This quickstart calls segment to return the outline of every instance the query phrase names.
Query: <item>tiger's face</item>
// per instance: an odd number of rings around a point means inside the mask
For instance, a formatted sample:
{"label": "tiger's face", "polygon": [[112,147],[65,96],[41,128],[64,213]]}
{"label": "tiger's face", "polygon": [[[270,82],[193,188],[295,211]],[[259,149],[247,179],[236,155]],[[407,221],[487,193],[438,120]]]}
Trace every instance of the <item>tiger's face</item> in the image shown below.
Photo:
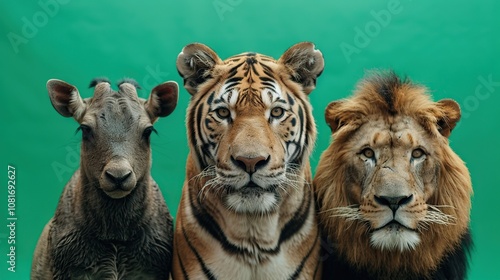
{"label": "tiger's face", "polygon": [[291,48],[278,60],[257,53],[246,53],[234,56],[223,61],[209,48],[200,44],[187,45],[179,56],[177,64],[179,72],[185,80],[185,87],[193,95],[188,110],[187,121],[189,142],[199,171],[206,182],[199,196],[212,195],[221,199],[226,208],[239,213],[266,213],[274,211],[286,194],[298,184],[303,184],[304,179],[297,175],[303,170],[316,136],[316,130],[307,95],[314,87],[316,78],[320,75],[323,68],[323,57],[310,43],[302,43]]}

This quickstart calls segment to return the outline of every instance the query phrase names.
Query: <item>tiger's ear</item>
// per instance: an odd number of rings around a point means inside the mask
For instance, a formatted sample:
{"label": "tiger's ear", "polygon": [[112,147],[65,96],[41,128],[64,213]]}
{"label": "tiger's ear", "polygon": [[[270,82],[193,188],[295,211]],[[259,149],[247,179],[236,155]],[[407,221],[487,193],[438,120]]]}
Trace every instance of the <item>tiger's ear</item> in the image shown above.
{"label": "tiger's ear", "polygon": [[437,102],[438,107],[440,108],[444,115],[438,117],[437,123],[439,132],[445,137],[449,137],[452,131],[460,119],[461,117],[461,110],[459,104],[455,101],[451,99],[444,99]]}
{"label": "tiger's ear", "polygon": [[185,46],[179,55],[178,55],[176,63],[177,69],[180,75],[184,80],[184,86],[188,92],[192,95],[196,93],[199,85],[206,81],[206,80],[210,75],[210,71],[214,68],[216,64],[222,63],[222,61],[214,51],[205,45],[197,43],[193,43]]}
{"label": "tiger's ear", "polygon": [[280,58],[278,62],[286,65],[291,72],[291,76],[292,80],[302,85],[304,93],[308,94],[316,87],[316,80],[321,74],[324,68],[324,59],[322,54],[319,50],[315,50],[314,44],[307,42],[303,42],[294,45],[287,50]]}

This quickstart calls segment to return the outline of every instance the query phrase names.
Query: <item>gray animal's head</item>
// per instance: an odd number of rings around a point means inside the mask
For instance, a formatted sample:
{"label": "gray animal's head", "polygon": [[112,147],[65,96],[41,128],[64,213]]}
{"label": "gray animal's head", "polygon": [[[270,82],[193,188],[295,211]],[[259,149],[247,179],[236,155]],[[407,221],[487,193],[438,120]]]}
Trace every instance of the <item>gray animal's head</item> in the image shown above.
{"label": "gray animal's head", "polygon": [[151,163],[150,134],[155,131],[153,124],[158,118],[168,116],[176,108],[178,97],[178,85],[174,82],[166,82],[155,87],[147,100],[137,97],[137,83],[129,79],[124,80],[118,84],[118,91],[114,91],[107,79],[94,79],[90,85],[95,88],[93,97],[82,99],[76,87],[61,80],[52,79],[47,82],[47,87],[52,104],[58,113],[65,117],[73,117],[80,125],[79,129],[82,134],[81,157],[81,172],[87,182],[96,185],[110,197],[116,199],[126,197],[143,180],[149,178]]}

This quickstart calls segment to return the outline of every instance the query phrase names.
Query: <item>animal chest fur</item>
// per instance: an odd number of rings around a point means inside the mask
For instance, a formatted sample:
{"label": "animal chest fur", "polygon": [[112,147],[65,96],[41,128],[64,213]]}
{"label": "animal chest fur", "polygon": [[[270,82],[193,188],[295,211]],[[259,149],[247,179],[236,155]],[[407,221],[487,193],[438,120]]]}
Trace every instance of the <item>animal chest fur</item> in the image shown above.
{"label": "animal chest fur", "polygon": [[54,279],[158,279],[158,275],[166,275],[169,263],[164,252],[160,248],[165,248],[167,244],[163,244],[158,240],[145,240],[145,238],[127,242],[119,242],[92,240],[81,238],[76,235],[64,237],[60,240],[53,251],[54,258],[56,265]]}

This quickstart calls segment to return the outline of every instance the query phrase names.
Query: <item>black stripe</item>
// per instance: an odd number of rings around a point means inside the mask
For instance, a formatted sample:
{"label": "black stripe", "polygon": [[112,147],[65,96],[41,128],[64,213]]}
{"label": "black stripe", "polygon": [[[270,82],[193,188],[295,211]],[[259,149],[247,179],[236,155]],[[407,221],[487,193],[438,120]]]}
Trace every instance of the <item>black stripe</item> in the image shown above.
{"label": "black stripe", "polygon": [[244,78],[240,77],[233,77],[231,78],[226,80],[225,84],[233,83],[238,82],[239,82]]}
{"label": "black stripe", "polygon": [[211,280],[215,280],[217,279],[213,274],[206,266],[206,265],[201,257],[192,244],[188,238],[186,231],[185,233],[185,229],[182,224],[181,226],[184,237],[190,248],[195,255],[201,267],[203,272],[207,278]]}
{"label": "black stripe", "polygon": [[179,254],[179,251],[177,250],[176,249],[177,253],[177,258],[178,258],[181,269],[183,275],[185,280],[189,280],[189,278],[184,266],[182,262],[182,260]]}
{"label": "black stripe", "polygon": [[262,80],[260,81],[266,82],[275,83],[276,81],[270,78],[264,76],[260,78]]}
{"label": "black stripe", "polygon": [[229,77],[233,77],[237,72],[237,70],[240,66],[244,64],[244,62],[242,62],[238,64],[231,68],[228,72]]}
{"label": "black stripe", "polygon": [[[283,243],[292,237],[296,233],[301,229],[308,217],[309,213],[310,204],[311,196],[310,191],[307,186],[304,186],[304,195],[303,200],[298,210],[294,213],[293,218],[286,223],[282,230],[280,235],[279,244]],[[304,205],[308,204],[309,206]]]}
{"label": "black stripe", "polygon": [[233,82],[235,83],[227,84],[227,85],[225,89],[226,91],[227,92],[231,90],[240,84],[239,82]]}
{"label": "black stripe", "polygon": [[306,106],[304,106],[304,108],[306,111],[306,118],[307,116],[306,122],[307,120],[306,126],[306,130],[304,135],[306,136],[305,139],[303,147],[305,147],[306,148],[302,150],[306,150],[307,147],[309,147],[310,142],[315,142],[310,138],[311,136],[310,132],[313,130],[314,123],[314,119],[312,117],[312,113],[308,110],[310,110],[310,107]]}
{"label": "black stripe", "polygon": [[[302,159],[303,151],[305,151],[306,150],[301,147],[306,147],[308,143],[308,135],[309,131],[305,129],[304,117],[304,113],[302,107],[303,106],[299,106],[298,115],[300,125],[298,135],[300,135],[298,140],[296,141],[298,149],[300,150],[298,155],[291,159],[292,163],[300,165],[302,163]],[[305,138],[304,145],[300,145],[304,136]]]}
{"label": "black stripe", "polygon": [[[233,254],[246,254],[250,253],[247,249],[235,245],[228,240],[220,226],[210,214],[200,205],[195,204],[196,198],[196,194],[190,194],[190,199],[189,199],[193,214],[200,226],[204,228],[212,237],[218,241],[226,252]],[[277,246],[274,248],[269,249],[259,248],[260,251],[271,255],[275,255],[279,253],[281,248],[281,244],[287,241],[302,228],[308,216],[310,206],[306,206],[306,204],[310,204],[311,195],[306,186],[304,188],[304,198],[298,210],[294,214],[292,219],[286,223],[281,232]]]}
{"label": "black stripe", "polygon": [[189,199],[193,214],[197,221],[199,225],[205,229],[212,237],[219,241],[224,250],[230,253],[235,254],[244,254],[249,252],[245,249],[235,245],[228,241],[227,238],[217,222],[215,221],[211,215],[207,213],[205,209],[198,205],[195,205],[196,195],[194,198],[190,192],[190,199]]}
{"label": "black stripe", "polygon": [[275,89],[274,83],[269,82],[265,81],[264,80],[263,82],[261,78],[262,83],[261,84],[270,88]]}
{"label": "black stripe", "polygon": [[317,243],[319,238],[318,234],[315,239],[315,241],[312,246],[309,250],[305,257],[304,257],[299,265],[295,271],[288,279],[292,280],[297,279],[301,272],[306,262],[310,256]]}
{"label": "black stripe", "polygon": [[200,143],[204,143],[201,147],[201,152],[204,154],[199,154],[199,158],[203,161],[199,162],[203,164],[202,168],[206,167],[207,163],[205,160],[205,156],[210,157],[210,153],[209,152],[206,148],[206,143],[205,145],[204,140],[202,132],[202,128],[201,126],[203,122],[202,123],[203,111],[204,107],[201,103],[196,109],[196,124],[199,125],[197,128],[198,135]]}
{"label": "black stripe", "polygon": [[289,92],[286,93],[288,98],[288,102],[290,103],[290,106],[293,106],[295,103],[294,97],[293,99],[291,93],[287,93]]}
{"label": "black stripe", "polygon": [[[187,122],[189,134],[190,135],[189,140],[191,141],[191,145],[195,148],[195,154],[202,169],[206,167],[206,163],[204,159],[197,148],[197,143],[196,134],[197,130],[195,129],[198,129],[198,133],[201,137],[201,134],[200,127],[196,126],[200,123],[195,123],[195,115],[199,112],[198,109],[198,105],[204,101],[204,100],[205,99],[201,98],[196,101],[196,103],[190,108],[192,108],[189,113],[189,121]],[[201,138],[200,137],[199,141],[203,141],[203,138]],[[200,115],[200,113],[197,114]]]}
{"label": "black stripe", "polygon": [[[203,112],[203,108],[204,108],[203,104],[200,104],[200,105],[196,107],[196,124],[200,125],[202,122]],[[201,131],[201,127],[198,127],[198,136],[200,141],[202,142],[204,141],[203,136]]]}
{"label": "black stripe", "polygon": [[[189,116],[189,120],[187,123],[189,134],[189,140],[191,141],[191,145],[196,148],[196,130],[194,129],[195,125],[194,122],[195,108],[197,107],[193,107],[194,109],[190,111]],[[198,159],[199,164],[202,164],[202,160],[197,150],[195,153],[195,154]]]}
{"label": "black stripe", "polygon": [[300,160],[299,154],[300,156],[303,150],[295,141],[287,141],[286,144],[286,149],[288,150],[290,149],[290,145],[292,145],[292,144],[296,146],[296,148],[293,154],[290,155],[290,162],[294,164],[296,164],[300,162],[299,158]]}
{"label": "black stripe", "polygon": [[259,77],[260,75],[255,67],[255,64],[251,63],[252,64],[249,64],[251,68],[253,73],[254,73]]}
{"label": "black stripe", "polygon": [[215,129],[210,127],[209,125],[212,121],[211,119],[207,118],[205,120],[205,126],[209,131],[214,132],[215,130]]}
{"label": "black stripe", "polygon": [[215,95],[215,91],[213,91],[209,96],[207,100],[207,104],[210,105],[211,105],[211,104],[213,101]]}
{"label": "black stripe", "polygon": [[275,80],[276,80],[274,73],[272,69],[272,68],[265,64],[261,62],[260,63],[261,67],[262,66],[264,74],[265,74],[271,78]]}

